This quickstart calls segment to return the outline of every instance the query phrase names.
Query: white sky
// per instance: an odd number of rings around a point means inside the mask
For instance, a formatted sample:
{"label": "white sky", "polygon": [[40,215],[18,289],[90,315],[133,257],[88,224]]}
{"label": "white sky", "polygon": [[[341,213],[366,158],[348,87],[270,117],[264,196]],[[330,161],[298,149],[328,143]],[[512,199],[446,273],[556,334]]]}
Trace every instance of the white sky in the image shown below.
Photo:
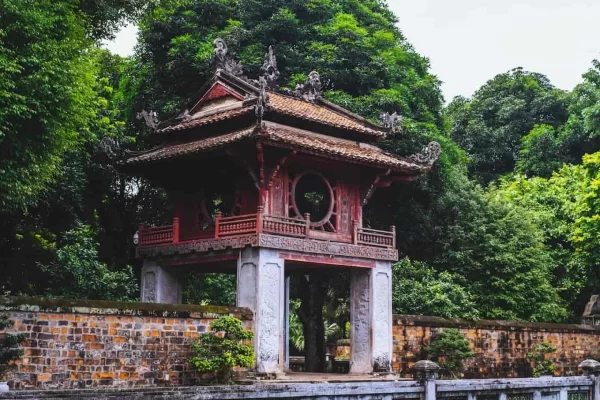
{"label": "white sky", "polygon": [[[581,76],[591,65],[592,60],[600,57],[600,1],[595,0],[417,0],[388,0],[389,6],[400,19],[400,28],[418,53],[430,59],[432,71],[443,82],[442,89],[447,102],[457,95],[471,96],[474,91],[495,75],[518,66],[547,75],[554,85],[562,89],[570,90],[581,81]],[[107,46],[111,51],[124,56],[131,54],[136,41],[137,28],[130,26],[118,33],[116,40]]]}

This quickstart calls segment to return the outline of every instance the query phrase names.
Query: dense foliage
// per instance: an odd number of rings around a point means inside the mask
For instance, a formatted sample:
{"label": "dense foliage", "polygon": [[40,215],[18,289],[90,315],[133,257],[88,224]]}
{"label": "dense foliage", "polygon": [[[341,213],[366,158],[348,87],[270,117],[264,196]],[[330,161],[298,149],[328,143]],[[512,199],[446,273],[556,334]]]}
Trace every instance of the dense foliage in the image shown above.
{"label": "dense foliage", "polygon": [[533,363],[533,377],[539,377],[545,375],[552,375],[555,369],[555,365],[552,359],[548,359],[548,355],[556,352],[557,347],[547,342],[543,342],[535,345],[531,351],[527,353],[527,359]]}
{"label": "dense foliage", "polygon": [[249,341],[254,337],[254,333],[243,329],[241,321],[234,317],[230,316],[225,316],[214,320],[211,324],[211,332],[201,334],[197,340],[192,343],[192,355],[189,360],[190,365],[200,372],[213,374],[217,382],[223,382],[228,383],[231,378],[231,372],[234,367],[243,367],[247,368],[254,365],[254,349],[252,345]]}
{"label": "dense foliage", "polygon": [[433,337],[430,344],[425,348],[430,357],[437,362],[441,368],[442,375],[451,378],[460,378],[463,364],[463,360],[474,356],[470,346],[469,342],[458,329],[444,329]]}
{"label": "dense foliage", "polygon": [[[135,300],[138,264],[131,238],[139,222],[163,224],[172,216],[164,191],[143,180],[119,174],[116,163],[127,151],[148,148],[148,131],[134,116],[143,109],[156,111],[162,119],[172,115],[214,72],[212,41],[222,36],[250,76],[257,76],[269,44],[275,46],[283,86],[292,87],[314,69],[320,72],[326,98],[375,121],[382,110],[403,114],[402,131],[382,141],[382,148],[399,155],[411,154],[433,139],[443,147],[443,156],[429,175],[376,192],[364,213],[365,224],[378,229],[395,222],[402,261],[394,267],[394,311],[471,318],[498,318],[543,321],[575,321],[587,298],[600,283],[600,230],[598,193],[600,184],[600,64],[596,61],[571,93],[556,89],[544,75],[517,69],[495,76],[470,98],[456,98],[444,109],[439,80],[429,72],[428,60],[415,51],[397,27],[397,19],[382,1],[336,0],[167,0],[150,2],[135,0],[86,1],[66,0],[0,0],[0,216],[3,222],[0,243],[2,286],[14,293]],[[302,305],[298,309],[308,343],[325,330],[322,319],[335,323],[343,336],[347,319],[347,280],[328,277],[322,290],[323,316],[308,329]],[[190,276],[184,295],[188,303],[233,304],[235,288],[233,276]],[[98,40],[111,37],[127,20],[139,20],[139,43],[133,56],[125,60],[98,48]]]}

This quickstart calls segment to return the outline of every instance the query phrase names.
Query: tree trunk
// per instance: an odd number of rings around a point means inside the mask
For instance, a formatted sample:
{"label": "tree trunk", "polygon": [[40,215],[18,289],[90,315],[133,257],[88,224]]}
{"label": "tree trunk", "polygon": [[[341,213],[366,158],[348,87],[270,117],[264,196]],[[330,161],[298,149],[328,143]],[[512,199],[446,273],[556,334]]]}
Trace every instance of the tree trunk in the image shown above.
{"label": "tree trunk", "polygon": [[301,300],[301,305],[298,311],[298,315],[303,325],[304,338],[305,366],[305,372],[324,372],[325,368],[325,337],[323,317],[323,308],[329,285],[329,277],[321,272],[311,272],[310,274],[300,277],[299,281],[300,287],[298,288]]}

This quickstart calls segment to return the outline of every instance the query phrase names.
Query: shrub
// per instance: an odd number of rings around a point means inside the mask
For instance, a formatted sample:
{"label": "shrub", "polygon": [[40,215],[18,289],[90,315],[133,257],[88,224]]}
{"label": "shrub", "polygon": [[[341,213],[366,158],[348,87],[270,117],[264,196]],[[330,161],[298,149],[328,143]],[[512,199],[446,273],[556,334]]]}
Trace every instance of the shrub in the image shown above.
{"label": "shrub", "polygon": [[189,360],[190,365],[198,371],[202,373],[212,373],[217,382],[229,383],[231,378],[231,372],[234,367],[251,367],[254,363],[254,351],[252,345],[240,342],[251,340],[254,336],[253,332],[244,330],[240,320],[231,316],[225,316],[219,318],[212,322],[210,332],[201,335],[197,340],[192,343],[192,351],[193,355]]}
{"label": "shrub", "polygon": [[442,331],[433,338],[430,344],[426,349],[432,358],[440,365],[443,374],[451,378],[458,378],[462,371],[462,364],[463,360],[474,355],[470,347],[469,343],[457,329],[447,329]]}
{"label": "shrub", "polygon": [[[14,367],[14,362],[20,358],[23,354],[22,350],[15,347],[21,344],[25,340],[25,336],[22,334],[9,334],[5,333],[0,335],[0,381],[5,381],[7,372]],[[10,320],[7,315],[0,315],[0,331],[4,331],[7,328],[14,326],[14,322]]]}
{"label": "shrub", "polygon": [[553,353],[558,349],[553,345],[544,341],[543,343],[535,345],[531,351],[527,353],[527,358],[534,363],[533,372],[533,376],[538,377],[544,375],[552,375],[555,369],[554,361],[546,358],[546,355]]}

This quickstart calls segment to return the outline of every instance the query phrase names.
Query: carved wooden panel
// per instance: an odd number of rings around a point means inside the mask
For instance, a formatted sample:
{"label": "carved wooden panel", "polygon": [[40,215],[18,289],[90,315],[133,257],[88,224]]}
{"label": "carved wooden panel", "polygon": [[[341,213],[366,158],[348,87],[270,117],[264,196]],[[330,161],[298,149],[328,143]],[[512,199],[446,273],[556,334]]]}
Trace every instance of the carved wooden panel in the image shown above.
{"label": "carved wooden panel", "polygon": [[271,214],[277,216],[285,216],[286,200],[286,188],[284,182],[284,177],[282,173],[278,173],[273,179],[271,190]]}
{"label": "carved wooden panel", "polygon": [[339,227],[341,233],[350,234],[352,227],[352,199],[349,186],[341,184],[337,186],[340,188],[340,229]]}

